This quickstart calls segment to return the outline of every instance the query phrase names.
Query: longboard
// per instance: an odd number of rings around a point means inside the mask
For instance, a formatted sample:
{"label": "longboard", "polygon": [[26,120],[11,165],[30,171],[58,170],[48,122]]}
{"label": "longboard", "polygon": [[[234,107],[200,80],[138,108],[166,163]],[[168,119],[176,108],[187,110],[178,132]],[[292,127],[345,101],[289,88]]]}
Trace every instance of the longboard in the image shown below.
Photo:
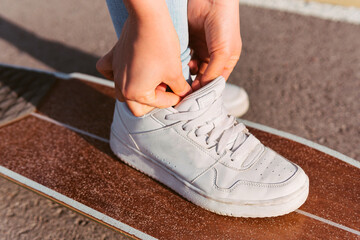
{"label": "longboard", "polygon": [[[258,124],[243,120],[253,134],[268,146],[303,168],[310,178],[310,192],[308,200],[301,208],[294,212],[281,217],[256,219],[227,217],[214,214],[192,204],[168,188],[126,165],[116,158],[111,151],[108,142],[114,104],[114,91],[112,82],[79,74],[49,73],[49,77],[57,79],[55,84],[42,101],[36,112],[30,114],[0,128],[0,175],[5,178],[107,226],[131,238],[138,239],[327,239],[360,239],[360,163],[337,152],[299,137]],[[28,68],[28,74],[35,78],[40,72]]]}

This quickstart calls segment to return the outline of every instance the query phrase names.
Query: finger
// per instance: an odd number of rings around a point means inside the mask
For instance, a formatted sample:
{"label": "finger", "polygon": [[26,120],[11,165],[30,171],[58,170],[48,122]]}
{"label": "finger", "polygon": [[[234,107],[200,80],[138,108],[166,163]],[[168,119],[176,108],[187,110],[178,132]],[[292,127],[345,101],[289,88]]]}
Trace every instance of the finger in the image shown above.
{"label": "finger", "polygon": [[234,67],[230,68],[225,68],[222,73],[221,76],[222,76],[226,79],[224,80],[228,80],[228,79],[234,68]]}
{"label": "finger", "polygon": [[[199,71],[197,75],[196,76],[195,80],[193,81],[194,85],[195,87],[196,85],[196,90],[200,88],[201,88],[201,79],[203,75],[203,72],[200,71],[202,64],[199,69]],[[192,86],[193,88],[193,85]]]}
{"label": "finger", "polygon": [[181,72],[178,77],[165,82],[171,89],[175,94],[181,97],[183,97],[187,95],[192,92],[191,86],[189,85],[183,76]]}
{"label": "finger", "polygon": [[112,70],[108,70],[110,71],[103,71],[101,72],[99,71],[105,78],[109,80],[114,81],[114,75]]}
{"label": "finger", "polygon": [[191,59],[188,65],[190,69],[190,73],[193,75],[196,75],[198,73],[199,69],[199,60],[197,59]]}
{"label": "finger", "polygon": [[161,108],[165,108],[173,106],[177,104],[181,99],[177,94],[170,92],[165,92],[161,90],[157,89],[156,89],[151,92],[146,93],[135,97],[133,98],[127,98],[127,100],[130,100],[135,101],[139,103],[154,107]]}
{"label": "finger", "polygon": [[155,89],[155,97],[154,102],[149,104],[151,106],[153,106],[159,108],[166,108],[174,106],[180,102],[181,98],[176,94],[170,92],[166,92],[159,90]]}
{"label": "finger", "polygon": [[102,75],[108,79],[113,80],[114,80],[113,69],[112,70],[113,52],[113,48],[111,51],[98,60],[96,64],[96,68]]}
{"label": "finger", "polygon": [[155,88],[158,90],[164,91],[165,92],[167,88],[167,85],[165,83],[161,83]]}
{"label": "finger", "polygon": [[116,99],[117,99],[122,102],[124,102],[126,99],[125,98],[119,89],[116,87],[115,90],[115,95]]}
{"label": "finger", "polygon": [[199,64],[199,68],[198,75],[201,75],[202,76],[205,72],[208,66],[208,63],[206,62],[202,62]]}
{"label": "finger", "polygon": [[193,75],[196,75],[198,71],[198,63],[196,62],[199,62],[195,59],[194,59],[190,60],[190,61],[188,65],[190,69],[190,73]]}
{"label": "finger", "polygon": [[215,53],[210,56],[210,60],[208,65],[201,79],[201,83],[203,86],[222,74],[224,70],[226,62],[228,61],[228,58],[226,54],[220,53]]}
{"label": "finger", "polygon": [[202,87],[202,83],[201,80],[203,75],[207,68],[208,64],[207,62],[203,62],[198,65],[200,65],[198,73],[195,79],[192,84],[192,88],[194,92],[195,91],[201,88]]}
{"label": "finger", "polygon": [[126,102],[129,109],[135,117],[140,117],[148,113],[152,110],[154,109],[154,107],[139,103],[135,101],[129,100],[126,101]]}
{"label": "finger", "polygon": [[[156,88],[155,92],[155,96],[159,99],[157,100],[163,102],[157,106],[152,106],[135,101],[131,100],[126,100],[126,102],[130,110],[133,114],[134,116],[139,117],[145,115],[156,107],[163,108],[170,107],[177,104],[179,100],[178,101],[179,97],[178,96],[172,93],[177,98],[172,103],[170,99],[169,106],[166,105],[165,101],[162,100],[161,92],[165,92],[167,87],[167,85],[163,83]],[[156,101],[152,104],[156,105]],[[166,99],[169,96],[165,96]]]}
{"label": "finger", "polygon": [[192,83],[192,87],[193,91],[195,91],[201,88],[200,80],[199,79],[195,79]]}

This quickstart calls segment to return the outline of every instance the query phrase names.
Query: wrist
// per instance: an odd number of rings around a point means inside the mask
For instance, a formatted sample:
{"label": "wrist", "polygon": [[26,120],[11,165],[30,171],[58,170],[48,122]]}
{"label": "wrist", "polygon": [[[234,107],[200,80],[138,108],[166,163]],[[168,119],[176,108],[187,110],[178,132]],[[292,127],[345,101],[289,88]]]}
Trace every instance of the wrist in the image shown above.
{"label": "wrist", "polygon": [[168,20],[169,19],[171,20],[167,7],[165,0],[124,0],[124,2],[129,14],[129,18],[139,23],[150,23],[164,21],[164,19]]}

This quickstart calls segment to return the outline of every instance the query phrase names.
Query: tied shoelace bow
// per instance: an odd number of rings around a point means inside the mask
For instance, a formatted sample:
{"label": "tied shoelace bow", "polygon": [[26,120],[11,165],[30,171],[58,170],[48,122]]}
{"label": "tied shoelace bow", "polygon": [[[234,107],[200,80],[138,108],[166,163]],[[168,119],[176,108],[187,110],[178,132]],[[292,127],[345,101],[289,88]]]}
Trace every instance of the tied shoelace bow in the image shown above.
{"label": "tied shoelace bow", "polygon": [[240,154],[239,147],[247,138],[249,134],[248,130],[245,125],[236,121],[234,117],[227,114],[224,109],[222,99],[218,98],[215,102],[196,111],[186,111],[165,115],[166,120],[183,121],[187,121],[183,126],[183,130],[188,131],[195,129],[195,133],[196,137],[207,135],[206,142],[207,145],[216,145],[216,151],[218,155],[224,154],[226,150],[230,150],[232,152],[230,156],[232,161]]}

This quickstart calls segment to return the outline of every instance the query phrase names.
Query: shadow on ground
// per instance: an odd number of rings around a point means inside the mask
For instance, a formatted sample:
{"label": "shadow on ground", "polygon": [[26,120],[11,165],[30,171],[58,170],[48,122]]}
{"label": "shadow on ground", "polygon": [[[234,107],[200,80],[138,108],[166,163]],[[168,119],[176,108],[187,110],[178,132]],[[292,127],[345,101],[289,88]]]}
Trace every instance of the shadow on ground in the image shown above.
{"label": "shadow on ground", "polygon": [[0,17],[0,38],[6,41],[20,50],[28,54],[57,71],[70,73],[71,72],[81,72],[90,74],[100,76],[95,67],[97,61],[99,57],[70,46],[60,42],[45,39],[33,33],[1,16]]}

